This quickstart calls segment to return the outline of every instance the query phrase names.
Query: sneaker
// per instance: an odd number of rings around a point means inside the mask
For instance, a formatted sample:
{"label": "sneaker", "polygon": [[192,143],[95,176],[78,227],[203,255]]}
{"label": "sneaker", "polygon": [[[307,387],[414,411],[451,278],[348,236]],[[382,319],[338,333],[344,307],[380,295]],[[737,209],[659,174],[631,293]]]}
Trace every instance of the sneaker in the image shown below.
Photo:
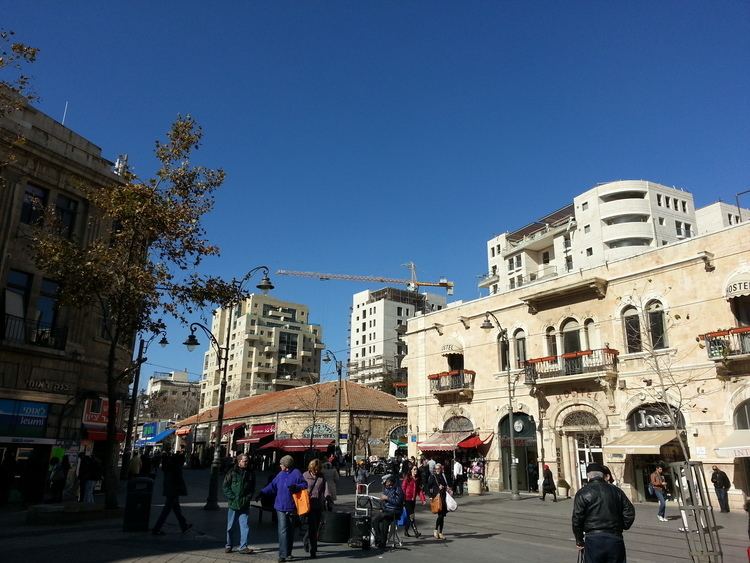
{"label": "sneaker", "polygon": [[225,546],[225,553],[231,553],[233,549],[231,546],[227,546],[226,548]]}
{"label": "sneaker", "polygon": [[248,555],[254,553],[254,550],[248,547],[245,547],[237,551],[241,554],[246,554]]}
{"label": "sneaker", "polygon": [[433,533],[434,538],[436,539],[440,539],[439,537],[439,533],[436,529]]}
{"label": "sneaker", "polygon": [[664,522],[668,522],[668,519],[664,517],[660,516],[657,516],[659,521]]}
{"label": "sneaker", "polygon": [[442,532],[440,532],[438,533],[439,539],[444,540],[445,540],[445,537]]}

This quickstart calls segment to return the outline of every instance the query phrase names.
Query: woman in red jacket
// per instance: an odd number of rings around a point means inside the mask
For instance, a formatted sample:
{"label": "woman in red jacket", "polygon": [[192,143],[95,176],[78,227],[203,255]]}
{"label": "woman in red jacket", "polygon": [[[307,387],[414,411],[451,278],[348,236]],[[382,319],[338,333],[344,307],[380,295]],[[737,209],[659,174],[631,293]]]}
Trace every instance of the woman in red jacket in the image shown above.
{"label": "woman in red jacket", "polygon": [[404,493],[404,502],[408,517],[407,523],[405,525],[404,530],[405,536],[410,536],[409,531],[410,526],[414,531],[414,536],[418,538],[421,535],[416,526],[415,517],[415,509],[417,497],[419,497],[423,504],[425,503],[425,496],[421,486],[418,468],[415,464],[404,477],[402,481],[402,489]]}

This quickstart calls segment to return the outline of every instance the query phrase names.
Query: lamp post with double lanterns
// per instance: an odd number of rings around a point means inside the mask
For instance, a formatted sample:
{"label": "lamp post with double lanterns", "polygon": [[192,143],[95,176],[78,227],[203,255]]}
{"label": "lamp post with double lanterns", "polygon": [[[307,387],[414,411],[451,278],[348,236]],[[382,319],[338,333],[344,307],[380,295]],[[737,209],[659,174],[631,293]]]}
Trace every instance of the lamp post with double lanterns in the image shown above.
{"label": "lamp post with double lanterns", "polygon": [[137,410],[138,392],[141,370],[141,366],[148,360],[145,356],[149,346],[157,336],[162,336],[158,343],[162,348],[166,347],[169,343],[166,336],[166,331],[155,332],[149,339],[140,338],[138,353],[135,364],[135,372],[133,380],[133,387],[131,395],[131,402],[128,417],[128,421],[120,475],[121,480],[127,480],[133,440],[135,414]]}
{"label": "lamp post with double lanterns", "polygon": [[268,275],[270,270],[265,266],[260,266],[249,270],[242,279],[233,279],[232,284],[235,291],[230,300],[221,307],[228,309],[226,336],[223,347],[209,328],[198,322],[191,323],[189,327],[190,333],[184,343],[188,350],[192,351],[199,347],[200,343],[195,335],[196,329],[200,328],[205,333],[216,352],[219,365],[223,361],[218,408],[216,437],[213,459],[211,467],[208,494],[204,510],[218,510],[218,489],[221,459],[220,451],[223,427],[224,411],[226,395],[227,377],[231,334],[232,330],[232,317],[234,308],[245,296],[243,286],[246,281],[259,271],[263,271],[263,278],[256,287],[265,293],[274,288]]}
{"label": "lamp post with double lanterns", "polygon": [[[509,338],[508,337],[507,329],[503,328],[495,315],[488,310],[485,314],[485,318],[480,328],[484,330],[491,330],[495,328],[499,330],[499,338],[505,350],[505,359],[508,390],[508,416],[510,448],[510,474],[511,500],[521,500],[518,490],[518,477],[517,460],[515,455],[514,432],[513,407],[513,387],[511,379]],[[490,316],[493,319],[495,324],[490,320]]]}
{"label": "lamp post with double lanterns", "polygon": [[325,350],[325,355],[322,360],[323,362],[327,363],[334,361],[338,379],[337,388],[337,399],[336,422],[336,434],[334,454],[338,457],[338,453],[340,448],[341,424],[341,405],[342,383],[342,370],[343,366],[342,362],[338,360],[333,352],[329,350]]}

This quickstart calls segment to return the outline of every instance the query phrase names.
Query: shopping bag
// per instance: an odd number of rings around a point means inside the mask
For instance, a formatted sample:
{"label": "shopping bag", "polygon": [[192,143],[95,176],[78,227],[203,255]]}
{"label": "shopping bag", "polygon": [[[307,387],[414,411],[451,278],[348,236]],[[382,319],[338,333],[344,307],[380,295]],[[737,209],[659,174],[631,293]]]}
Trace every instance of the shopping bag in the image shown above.
{"label": "shopping bag", "polygon": [[430,509],[432,513],[436,514],[442,511],[442,500],[439,494],[431,499],[430,504]]}
{"label": "shopping bag", "polygon": [[301,490],[292,494],[293,499],[296,507],[298,516],[303,516],[309,513],[310,509],[310,498],[307,489],[301,489]]}
{"label": "shopping bag", "polygon": [[458,507],[457,503],[453,497],[450,493],[446,493],[446,507],[447,511],[451,512],[456,511]]}
{"label": "shopping bag", "polygon": [[401,527],[406,525],[409,520],[408,515],[408,513],[405,507],[404,507],[399,518],[397,522],[397,525]]}

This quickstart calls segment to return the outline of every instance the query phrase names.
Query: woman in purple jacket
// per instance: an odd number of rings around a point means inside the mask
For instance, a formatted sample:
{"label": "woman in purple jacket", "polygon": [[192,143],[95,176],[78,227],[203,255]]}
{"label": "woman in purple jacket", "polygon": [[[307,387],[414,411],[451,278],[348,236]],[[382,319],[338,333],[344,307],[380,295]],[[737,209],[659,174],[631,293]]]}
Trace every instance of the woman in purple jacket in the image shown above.
{"label": "woman in purple jacket", "polygon": [[293,560],[292,553],[294,538],[294,517],[296,513],[296,507],[291,494],[302,489],[306,489],[308,485],[299,470],[293,468],[295,462],[291,456],[287,455],[281,458],[280,465],[281,470],[271,482],[261,490],[261,495],[275,496],[274,507],[277,513],[279,550],[279,561],[283,562]]}

